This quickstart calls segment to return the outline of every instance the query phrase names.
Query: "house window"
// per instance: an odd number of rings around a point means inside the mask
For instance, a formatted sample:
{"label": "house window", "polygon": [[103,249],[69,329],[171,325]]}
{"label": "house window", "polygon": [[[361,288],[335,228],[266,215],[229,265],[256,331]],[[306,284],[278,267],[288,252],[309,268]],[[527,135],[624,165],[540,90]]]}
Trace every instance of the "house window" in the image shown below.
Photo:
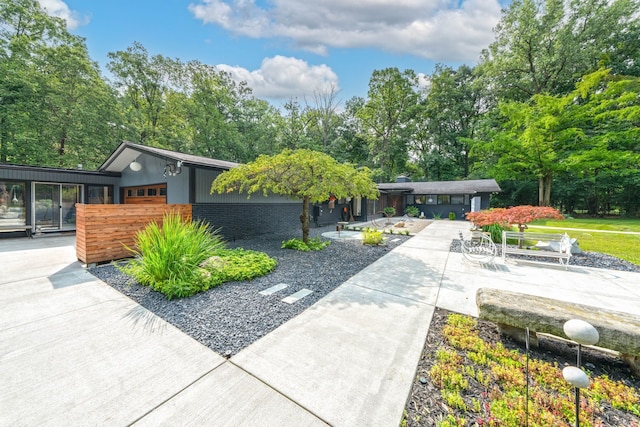
{"label": "house window", "polygon": [[416,203],[414,195],[407,195],[405,204],[408,205],[412,205]]}
{"label": "house window", "polygon": [[435,205],[437,204],[438,196],[434,195],[427,195],[426,198],[426,204]]}
{"label": "house window", "polygon": [[26,186],[25,182],[5,181],[0,181],[0,223],[4,226],[11,227],[9,226],[19,225],[23,226],[26,225],[26,214],[25,191]]}
{"label": "house window", "polygon": [[452,204],[460,204],[460,205],[464,204],[465,197],[463,196],[465,195],[451,195],[450,202]]}
{"label": "house window", "polygon": [[447,205],[451,204],[451,200],[449,195],[438,195],[437,199],[437,203],[440,205]]}
{"label": "house window", "polygon": [[425,204],[426,202],[426,196],[424,195],[416,195],[415,197],[414,195],[415,203],[416,204]]}
{"label": "house window", "polygon": [[135,203],[135,204],[158,203],[166,204],[166,199],[167,191],[166,184],[154,184],[150,185],[126,188],[125,192],[124,203],[129,204]]}
{"label": "house window", "polygon": [[[87,200],[88,204],[113,204],[113,186],[107,186],[87,185],[87,193],[88,197]],[[127,195],[131,196],[131,190],[128,190],[129,194]]]}

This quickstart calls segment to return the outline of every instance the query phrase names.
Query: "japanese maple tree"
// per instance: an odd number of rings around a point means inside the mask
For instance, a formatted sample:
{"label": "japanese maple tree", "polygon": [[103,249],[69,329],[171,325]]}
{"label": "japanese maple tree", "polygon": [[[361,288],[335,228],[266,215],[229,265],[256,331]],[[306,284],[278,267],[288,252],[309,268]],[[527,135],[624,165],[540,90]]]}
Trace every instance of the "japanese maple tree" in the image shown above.
{"label": "japanese maple tree", "polygon": [[306,244],[309,239],[309,203],[324,202],[331,195],[337,198],[354,197],[364,197],[376,199],[379,194],[376,184],[371,180],[368,168],[357,168],[353,165],[340,163],[328,155],[323,153],[306,149],[286,150],[273,156],[262,155],[252,162],[235,167],[220,174],[212,183],[211,192],[223,193],[236,192],[251,194],[261,192],[266,196],[270,194],[282,195],[301,200],[302,206],[300,220],[302,227],[302,239]]}
{"label": "japanese maple tree", "polygon": [[523,205],[507,208],[497,208],[467,213],[465,217],[479,227],[497,224],[503,226],[517,226],[520,232],[524,232],[528,223],[538,219],[565,219],[557,209],[545,206],[539,206]]}

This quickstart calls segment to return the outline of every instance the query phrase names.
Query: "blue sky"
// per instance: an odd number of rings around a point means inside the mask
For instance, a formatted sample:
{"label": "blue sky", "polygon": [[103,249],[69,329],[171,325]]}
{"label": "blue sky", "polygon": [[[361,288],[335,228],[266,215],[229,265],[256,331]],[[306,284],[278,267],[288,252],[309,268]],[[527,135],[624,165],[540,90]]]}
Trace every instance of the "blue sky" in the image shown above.
{"label": "blue sky", "polygon": [[85,38],[91,58],[99,63],[106,77],[107,53],[126,49],[135,41],[140,42],[151,55],[159,54],[184,61],[195,60],[229,71],[235,79],[247,81],[254,91],[254,95],[280,105],[291,98],[304,99],[327,90],[332,86],[338,89],[338,99],[344,102],[354,96],[366,97],[369,79],[374,70],[392,67],[411,69],[420,74],[430,74],[437,63],[452,65],[476,64],[481,50],[493,40],[492,28],[496,25],[507,0],[317,0],[313,2],[306,0],[116,0],[102,1],[70,0],[39,0],[41,5],[51,14],[65,19],[70,31]]}

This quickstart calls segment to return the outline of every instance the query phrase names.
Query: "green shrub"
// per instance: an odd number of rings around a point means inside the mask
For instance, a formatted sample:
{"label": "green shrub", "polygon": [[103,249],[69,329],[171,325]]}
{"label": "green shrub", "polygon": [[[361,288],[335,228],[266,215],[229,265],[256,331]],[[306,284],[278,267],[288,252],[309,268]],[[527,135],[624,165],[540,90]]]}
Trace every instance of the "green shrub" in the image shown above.
{"label": "green shrub", "polygon": [[432,216],[434,220],[436,220],[441,219],[441,215],[443,214],[436,212],[432,212]]}
{"label": "green shrub", "polygon": [[383,241],[383,236],[381,231],[374,229],[366,228],[363,233],[363,244],[372,245],[380,245]]}
{"label": "green shrub", "polygon": [[449,212],[448,216],[449,220],[455,220],[456,218],[456,213],[454,212]]}
{"label": "green shrub", "polygon": [[396,209],[392,206],[388,206],[383,209],[383,211],[384,215],[389,218],[390,217],[394,216],[396,212]]}
{"label": "green shrub", "polygon": [[286,249],[292,249],[302,251],[321,250],[325,247],[330,245],[331,241],[322,241],[318,236],[317,238],[309,239],[307,243],[300,239],[294,238],[289,240],[282,243],[281,248]]}
{"label": "green shrub", "polygon": [[505,229],[505,228],[498,224],[494,224],[490,225],[487,225],[482,227],[483,232],[489,232],[491,236],[492,241],[495,243],[502,243],[502,233]]}
{"label": "green shrub", "polygon": [[229,281],[242,281],[249,280],[266,275],[276,267],[277,261],[266,254],[261,252],[238,248],[234,249],[222,249],[215,251],[214,255],[199,266],[201,271],[200,275],[205,277],[209,284],[209,287],[213,287]]}
{"label": "green shrub", "polygon": [[416,217],[418,216],[420,212],[418,208],[415,206],[407,206],[405,209],[405,213],[410,217]]}
{"label": "green shrub", "polygon": [[223,248],[225,244],[216,231],[211,232],[209,228],[205,223],[197,221],[189,222],[182,219],[179,214],[172,213],[164,215],[162,227],[153,221],[135,235],[136,248],[127,248],[135,255],[134,259],[119,268],[122,272],[132,277],[141,284],[150,287],[154,290],[161,292],[169,298],[189,296],[208,288],[208,282],[202,279],[199,265],[214,255],[216,250]]}

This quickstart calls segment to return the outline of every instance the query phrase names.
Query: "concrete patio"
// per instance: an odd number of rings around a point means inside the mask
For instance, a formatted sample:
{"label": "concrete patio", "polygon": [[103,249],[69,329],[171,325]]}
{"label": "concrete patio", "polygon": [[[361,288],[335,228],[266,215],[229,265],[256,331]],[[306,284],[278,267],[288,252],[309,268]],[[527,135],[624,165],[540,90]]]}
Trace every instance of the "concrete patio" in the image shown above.
{"label": "concrete patio", "polygon": [[309,309],[228,360],[205,347],[86,272],[75,259],[74,236],[28,239],[0,239],[0,370],[3,386],[0,392],[0,425],[229,425],[290,426],[319,425],[353,426],[357,425],[398,426],[435,306],[476,316],[475,291],[482,286],[504,289],[640,314],[640,274],[572,267],[568,269],[500,262],[484,267],[464,261],[461,254],[449,252],[450,242],[469,225],[461,221],[437,221],[353,277]]}

